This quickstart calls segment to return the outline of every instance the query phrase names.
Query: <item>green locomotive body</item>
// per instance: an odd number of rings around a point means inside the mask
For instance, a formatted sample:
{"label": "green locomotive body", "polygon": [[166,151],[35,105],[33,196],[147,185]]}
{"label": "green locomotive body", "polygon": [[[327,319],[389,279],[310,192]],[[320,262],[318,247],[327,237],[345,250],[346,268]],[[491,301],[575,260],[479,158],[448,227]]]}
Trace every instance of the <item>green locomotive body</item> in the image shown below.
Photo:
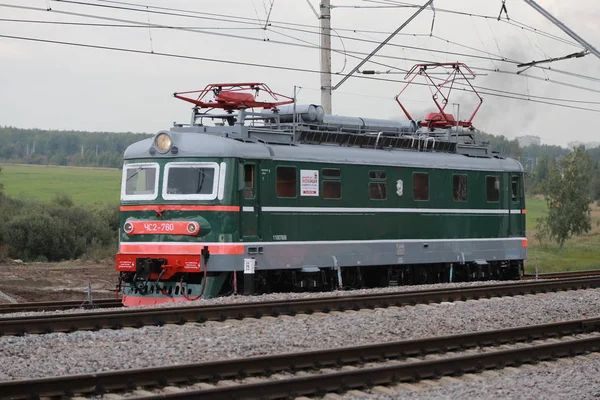
{"label": "green locomotive body", "polygon": [[[274,106],[263,112],[249,112],[242,106],[237,113],[205,114],[194,108],[191,125],[180,124],[130,146],[124,156],[121,202],[121,233],[116,265],[122,279],[124,303],[130,305],[189,300],[237,291],[322,290],[345,287],[364,287],[471,280],[520,278],[527,253],[523,168],[516,160],[505,158],[474,142],[472,130],[430,128],[423,131],[413,123],[322,115],[317,106],[296,106],[292,109]],[[209,127],[202,122],[205,118],[224,121]]]}
{"label": "green locomotive body", "polygon": [[[380,285],[389,280],[419,282],[450,280],[450,267],[454,268],[454,279],[516,278],[526,256],[525,211],[522,167],[514,160],[497,157],[470,157],[463,154],[323,146],[307,144],[279,145],[238,141],[219,136],[175,130],[167,133],[179,152],[147,156],[155,140],[149,139],[133,145],[125,154],[121,223],[140,221],[155,223],[181,221],[199,224],[199,234],[181,234],[158,227],[159,232],[121,232],[118,268],[132,280],[131,274],[141,269],[138,260],[164,260],[169,255],[181,258],[180,263],[192,265],[189,269],[182,268],[161,285],[169,288],[165,291],[146,289],[148,298],[182,298],[180,280],[185,273],[189,298],[198,296],[202,274],[202,250],[208,251],[207,269],[214,281],[211,296],[230,286],[232,271],[244,272],[244,258],[256,259],[256,273],[265,275],[257,284],[270,291],[279,288],[270,281],[282,279],[291,287],[323,286],[325,281],[336,281],[337,268],[348,269],[349,281]],[[172,193],[181,185],[176,182],[175,169],[190,184],[197,185],[198,175],[210,174],[205,195],[201,200]],[[163,269],[159,261],[145,275],[146,287],[153,283]],[[127,185],[134,180],[140,186],[131,193],[152,193],[127,195]],[[125,295],[145,291],[131,283],[125,290]],[[283,271],[297,272],[296,276],[282,277]],[[332,271],[324,280],[320,275],[322,271]]]}

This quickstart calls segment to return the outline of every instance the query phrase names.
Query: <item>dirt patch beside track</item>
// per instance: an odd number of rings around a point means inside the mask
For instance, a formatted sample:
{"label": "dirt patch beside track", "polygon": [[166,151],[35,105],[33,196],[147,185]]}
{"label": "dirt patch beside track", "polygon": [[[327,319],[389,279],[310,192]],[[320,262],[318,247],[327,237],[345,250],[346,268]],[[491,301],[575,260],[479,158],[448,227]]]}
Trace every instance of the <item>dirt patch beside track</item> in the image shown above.
{"label": "dirt patch beside track", "polygon": [[[27,263],[8,261],[0,262],[0,291],[20,302],[67,300],[87,300],[88,284],[91,285],[92,299],[107,298],[114,298],[116,281],[118,275],[115,270],[114,261],[110,260],[99,262],[77,260],[57,263]],[[0,303],[8,301],[0,297]]]}

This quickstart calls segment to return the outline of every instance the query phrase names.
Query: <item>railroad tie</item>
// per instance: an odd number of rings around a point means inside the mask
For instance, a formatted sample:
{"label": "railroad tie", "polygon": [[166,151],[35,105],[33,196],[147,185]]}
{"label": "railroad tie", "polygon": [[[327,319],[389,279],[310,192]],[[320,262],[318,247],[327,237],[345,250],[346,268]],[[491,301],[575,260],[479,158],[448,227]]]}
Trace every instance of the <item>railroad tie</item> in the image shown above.
{"label": "railroad tie", "polygon": [[444,376],[438,380],[439,383],[444,384],[449,384],[460,383],[463,382],[459,379],[452,377],[448,376]]}
{"label": "railroad tie", "polygon": [[423,391],[423,388],[416,385],[411,384],[407,383],[399,383],[401,384],[397,384],[396,387],[398,389],[411,391],[415,392],[419,392]]}
{"label": "railroad tie", "polygon": [[393,395],[397,394],[397,392],[390,388],[383,386],[376,386],[371,389],[371,391],[372,393],[388,395]]}
{"label": "railroad tie", "polygon": [[364,392],[357,390],[351,390],[345,393],[348,395],[358,397],[364,397],[368,396],[368,394]]}

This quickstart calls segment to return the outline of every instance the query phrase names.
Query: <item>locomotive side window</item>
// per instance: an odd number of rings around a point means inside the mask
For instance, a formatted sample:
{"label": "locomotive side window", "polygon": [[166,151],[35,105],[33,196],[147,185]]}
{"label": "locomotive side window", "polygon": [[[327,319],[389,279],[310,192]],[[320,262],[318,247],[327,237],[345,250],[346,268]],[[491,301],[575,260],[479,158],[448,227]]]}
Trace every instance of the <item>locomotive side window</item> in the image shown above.
{"label": "locomotive side window", "polygon": [[369,196],[371,200],[386,200],[387,198],[387,184],[384,182],[371,182],[369,185]]}
{"label": "locomotive side window", "polygon": [[518,201],[519,176],[513,176],[511,181],[512,195],[512,201]]}
{"label": "locomotive side window", "polygon": [[413,173],[413,200],[429,200],[429,178],[428,173]]}
{"label": "locomotive side window", "polygon": [[140,163],[138,164],[128,164],[124,166],[122,179],[121,198],[125,200],[154,200],[158,195],[158,163]]}
{"label": "locomotive side window", "polygon": [[297,186],[296,167],[281,167],[277,167],[277,181],[276,185],[277,197],[284,198],[295,198],[297,195]]}
{"label": "locomotive side window", "polygon": [[167,200],[214,200],[217,196],[217,186],[218,166],[216,163],[198,163],[172,162],[165,165],[165,176],[163,186],[163,198]]}
{"label": "locomotive side window", "polygon": [[244,198],[249,199],[254,198],[254,172],[255,164],[244,164],[244,185],[243,194]]}
{"label": "locomotive side window", "polygon": [[[369,198],[372,200],[387,200],[387,182],[369,182]],[[387,175],[386,171],[378,170],[369,171],[369,179],[374,180],[381,181],[386,179]]]}
{"label": "locomotive side window", "polygon": [[322,169],[322,174],[323,178],[322,185],[322,195],[324,199],[341,199],[341,183],[340,181],[341,173],[340,169],[333,169],[329,168],[327,169]]}
{"label": "locomotive side window", "polygon": [[468,196],[467,181],[467,175],[453,175],[453,197],[454,201],[461,202],[467,201]]}
{"label": "locomotive side window", "polygon": [[488,202],[495,202],[499,201],[500,197],[500,180],[498,176],[486,176],[486,194]]}
{"label": "locomotive side window", "polygon": [[340,169],[336,168],[325,168],[323,169],[322,170],[322,174],[323,178],[340,178],[341,174],[341,173]]}

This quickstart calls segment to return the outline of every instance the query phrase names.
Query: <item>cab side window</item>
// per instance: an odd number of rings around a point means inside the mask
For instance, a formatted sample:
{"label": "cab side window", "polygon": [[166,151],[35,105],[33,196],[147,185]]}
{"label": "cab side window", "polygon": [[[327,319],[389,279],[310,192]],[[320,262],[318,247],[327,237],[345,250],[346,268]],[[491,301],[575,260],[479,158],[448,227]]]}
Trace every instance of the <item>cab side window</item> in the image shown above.
{"label": "cab side window", "polygon": [[517,176],[513,176],[511,180],[511,195],[512,201],[516,202],[517,201],[519,200],[519,186],[520,188],[519,181],[519,177]]}
{"label": "cab side window", "polygon": [[293,198],[297,197],[297,180],[296,167],[289,167],[279,166],[276,170],[276,175],[277,179],[276,188],[277,197],[282,198]]}
{"label": "cab side window", "polygon": [[486,176],[486,196],[488,202],[498,202],[500,198],[500,181],[499,176]]}
{"label": "cab side window", "polygon": [[254,179],[255,175],[254,171],[255,171],[255,164],[244,164],[244,184],[243,195],[245,199],[253,199],[255,192],[255,184]]}

